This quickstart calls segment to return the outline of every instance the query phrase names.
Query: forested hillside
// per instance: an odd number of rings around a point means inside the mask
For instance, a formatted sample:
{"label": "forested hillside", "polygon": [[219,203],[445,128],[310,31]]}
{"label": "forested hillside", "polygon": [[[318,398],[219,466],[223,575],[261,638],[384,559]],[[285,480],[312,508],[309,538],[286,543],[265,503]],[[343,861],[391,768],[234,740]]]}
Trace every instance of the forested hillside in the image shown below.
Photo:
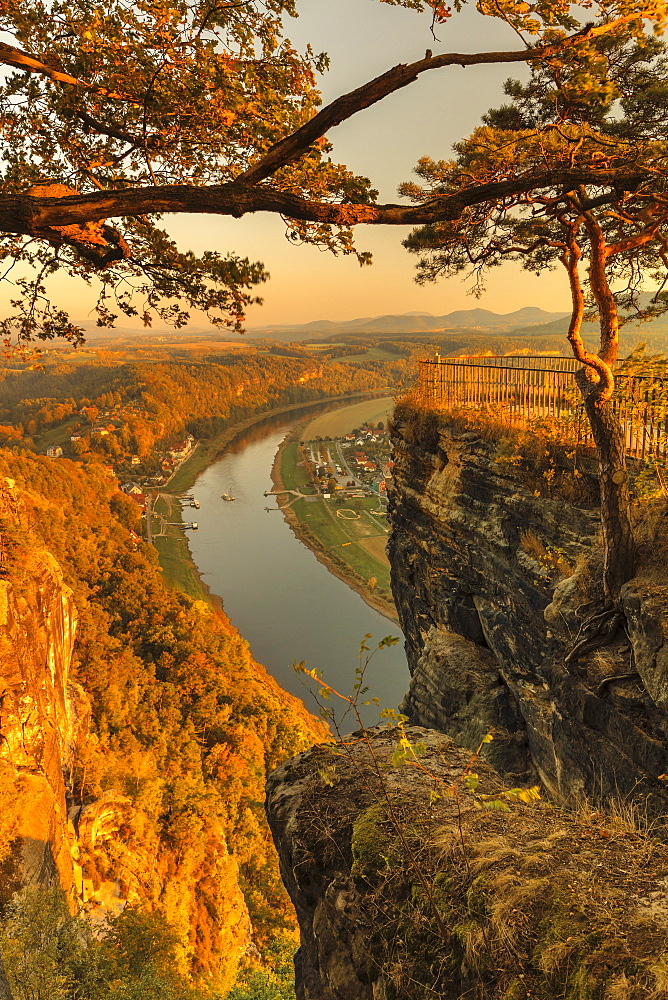
{"label": "forested hillside", "polygon": [[[66,780],[69,805],[80,828],[104,812],[107,835],[77,841],[86,909],[93,912],[113,897],[158,909],[176,931],[181,970],[207,975],[217,988],[229,987],[240,957],[251,942],[261,953],[274,935],[294,925],[262,812],[263,786],[268,768],[323,736],[322,728],[252,660],[247,645],[221,613],[164,587],[154,551],[131,534],[140,530],[137,509],[98,462],[85,465],[4,450],[0,454],[0,477],[12,477],[19,497],[19,517],[3,516],[0,527],[6,554],[2,574],[19,588],[29,587],[37,553],[45,548],[55,555],[72,590],[79,623],[73,676],[83,690],[78,699],[79,727]],[[243,909],[240,886],[250,918],[231,912],[235,905]],[[8,791],[16,776],[6,768],[2,773]],[[16,885],[5,877],[4,898]]]}
{"label": "forested hillside", "polygon": [[[135,454],[145,463],[157,441],[174,439],[188,431],[197,438],[212,435],[232,422],[275,407],[380,387],[387,384],[389,373],[385,364],[363,366],[325,361],[313,357],[293,358],[260,355],[217,355],[195,362],[189,361],[79,364],[69,363],[47,364],[43,370],[0,370],[0,443],[12,447],[18,444],[40,451],[56,443],[70,456],[97,453],[120,463]],[[155,471],[149,459],[146,471]],[[79,441],[71,442],[72,435],[79,435]]]}

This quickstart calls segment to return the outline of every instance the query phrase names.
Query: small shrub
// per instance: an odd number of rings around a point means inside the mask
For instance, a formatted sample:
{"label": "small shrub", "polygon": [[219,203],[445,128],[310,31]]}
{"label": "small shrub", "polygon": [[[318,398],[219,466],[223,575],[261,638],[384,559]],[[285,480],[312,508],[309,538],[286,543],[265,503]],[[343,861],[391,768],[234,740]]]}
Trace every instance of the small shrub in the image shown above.
{"label": "small shrub", "polygon": [[439,431],[441,427],[455,434],[474,430],[484,441],[496,447],[495,461],[501,466],[512,466],[523,483],[537,495],[563,499],[576,506],[589,510],[599,504],[598,486],[594,477],[583,472],[578,466],[591,461],[593,451],[574,444],[577,433],[574,418],[539,418],[530,421],[497,407],[470,406],[436,409],[424,405],[415,393],[398,400],[394,415],[395,426],[401,423],[401,434],[407,442],[435,451],[439,443]]}
{"label": "small shrub", "polygon": [[562,549],[548,547],[531,528],[521,533],[520,548],[528,555],[549,571],[552,576],[563,578],[569,577],[575,572],[575,566],[568,559]]}

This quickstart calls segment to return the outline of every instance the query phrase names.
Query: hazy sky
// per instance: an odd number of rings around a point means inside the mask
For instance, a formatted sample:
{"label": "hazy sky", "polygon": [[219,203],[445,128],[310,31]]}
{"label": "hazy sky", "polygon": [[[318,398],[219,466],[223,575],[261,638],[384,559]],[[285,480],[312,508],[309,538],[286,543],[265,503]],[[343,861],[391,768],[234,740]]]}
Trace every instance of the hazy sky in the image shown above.
{"label": "hazy sky", "polygon": [[[568,293],[561,273],[533,276],[512,265],[497,269],[483,298],[477,303],[459,278],[421,288],[413,282],[414,260],[399,244],[408,227],[357,227],[357,244],[374,255],[374,266],[362,268],[351,258],[336,258],[313,247],[295,247],[286,241],[283,226],[279,218],[258,215],[237,220],[205,217],[173,217],[167,224],[182,248],[231,250],[264,262],[272,278],[261,290],[266,304],[249,310],[248,324],[299,323],[321,318],[340,319],[419,310],[438,314],[479,305],[503,313],[527,304],[553,310],[568,308]],[[397,201],[397,184],[409,178],[419,156],[448,157],[453,142],[472,131],[485,111],[502,100],[502,83],[510,75],[519,76],[526,72],[522,66],[478,67],[438,69],[329,132],[334,158],[372,179],[382,201]],[[364,83],[397,63],[420,59],[426,51],[470,51],[518,48],[518,40],[504,24],[467,7],[438,30],[439,42],[431,37],[429,16],[370,0],[300,0],[300,18],[288,21],[287,34],[299,49],[309,41],[316,51],[328,51],[332,67],[320,82],[325,102]],[[84,321],[93,299],[72,286],[62,288],[63,299],[78,320]]]}

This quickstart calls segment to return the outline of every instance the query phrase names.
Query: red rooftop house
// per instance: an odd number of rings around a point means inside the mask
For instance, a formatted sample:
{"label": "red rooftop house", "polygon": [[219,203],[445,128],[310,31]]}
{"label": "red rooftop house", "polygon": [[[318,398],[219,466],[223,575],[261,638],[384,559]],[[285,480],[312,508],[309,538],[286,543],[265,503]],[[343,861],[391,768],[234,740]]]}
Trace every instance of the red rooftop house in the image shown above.
{"label": "red rooftop house", "polygon": [[146,495],[143,493],[132,493],[128,495],[141,507],[142,511],[146,511],[148,503]]}
{"label": "red rooftop house", "polygon": [[179,461],[185,458],[189,454],[193,447],[194,439],[190,434],[185,439],[174,444],[169,450],[169,454],[175,461]]}

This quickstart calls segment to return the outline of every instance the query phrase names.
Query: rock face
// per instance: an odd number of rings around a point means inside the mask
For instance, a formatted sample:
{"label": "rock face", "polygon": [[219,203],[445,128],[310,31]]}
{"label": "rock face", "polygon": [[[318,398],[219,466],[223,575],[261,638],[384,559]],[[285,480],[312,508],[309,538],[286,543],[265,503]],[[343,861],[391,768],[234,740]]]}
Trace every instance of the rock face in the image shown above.
{"label": "rock face", "polygon": [[[273,772],[267,787],[267,812],[280,857],[282,875],[297,911],[302,939],[296,962],[298,1000],[458,1000],[465,995],[484,1000],[587,1000],[592,997],[649,1000],[665,989],[668,876],[665,847],[641,834],[631,822],[633,812],[587,813],[583,800],[618,800],[639,794],[664,815],[668,806],[663,776],[668,770],[668,631],[665,568],[641,559],[638,575],[623,588],[626,629],[612,643],[567,665],[564,660],[586,611],[581,606],[598,599],[597,513],[533,493],[491,445],[473,433],[453,434],[434,419],[416,421],[396,419],[390,550],[395,598],[405,636],[412,682],[403,707],[411,723],[404,732],[377,729],[353,734],[334,747],[316,747]],[[522,804],[539,779],[556,805]],[[576,798],[582,807],[575,815],[558,804]],[[489,731],[495,738],[477,751]]]}
{"label": "rock face", "polygon": [[[359,733],[350,738],[352,749],[334,757],[331,747],[317,747],[289,761],[270,774],[267,786],[267,815],[280,858],[282,878],[296,908],[301,934],[301,946],[296,958],[298,1000],[379,1000],[388,996],[381,966],[374,968],[374,947],[371,943],[378,930],[364,903],[368,877],[377,874],[376,866],[384,867],[385,833],[380,834],[376,852],[362,825],[354,826],[376,802],[407,793],[407,779],[414,779],[414,774],[399,769],[387,772],[386,782],[378,782],[376,771],[379,760],[385,769],[395,747],[398,734],[377,729],[370,743],[358,741]],[[428,751],[422,760],[447,778],[453,770],[464,768],[471,756],[441,734],[411,727],[407,735],[423,742]],[[453,757],[445,765],[440,757],[443,750],[449,749]],[[420,790],[416,800],[422,808],[425,789],[417,778]],[[500,787],[498,777],[491,779]]]}
{"label": "rock face", "polygon": [[566,669],[563,658],[578,629],[577,607],[598,596],[584,557],[591,555],[598,528],[598,513],[536,495],[524,486],[510,465],[499,464],[496,448],[472,433],[456,434],[436,424],[417,434],[410,421],[398,419],[394,426],[395,468],[390,500],[392,529],[388,548],[395,599],[404,633],[412,683],[403,709],[413,723],[434,727],[473,748],[488,730],[496,733],[489,758],[500,771],[519,782],[539,778],[558,801],[575,795],[593,798],[645,793],[666,803],[664,784],[656,779],[668,769],[666,706],[668,702],[667,590],[639,578],[626,585],[623,597],[631,643],[642,684],[632,678],[616,683],[608,679],[633,672],[627,638],[622,633],[615,644]]}
{"label": "rock face", "polygon": [[76,622],[70,591],[64,584],[59,566],[48,553],[35,554],[23,580],[0,580],[0,759],[15,776],[18,794],[17,812],[22,874],[25,880],[43,882],[56,877],[69,895],[73,890],[73,870],[65,795],[64,775],[78,727],[85,722],[86,701],[79,688],[70,683],[69,672]]}
{"label": "rock face", "polygon": [[[403,733],[379,728],[347,737],[341,745],[316,747],[280,767],[270,777],[267,788],[267,813],[281,860],[281,872],[298,914],[302,943],[295,960],[298,1000],[457,1000],[466,995],[485,1000],[549,1000],[623,996],[651,1000],[665,975],[665,936],[668,926],[666,846],[651,841],[627,825],[610,823],[599,814],[574,816],[559,808],[519,802],[490,767],[440,733],[411,726]],[[397,741],[405,735],[419,756],[396,757]]]}

